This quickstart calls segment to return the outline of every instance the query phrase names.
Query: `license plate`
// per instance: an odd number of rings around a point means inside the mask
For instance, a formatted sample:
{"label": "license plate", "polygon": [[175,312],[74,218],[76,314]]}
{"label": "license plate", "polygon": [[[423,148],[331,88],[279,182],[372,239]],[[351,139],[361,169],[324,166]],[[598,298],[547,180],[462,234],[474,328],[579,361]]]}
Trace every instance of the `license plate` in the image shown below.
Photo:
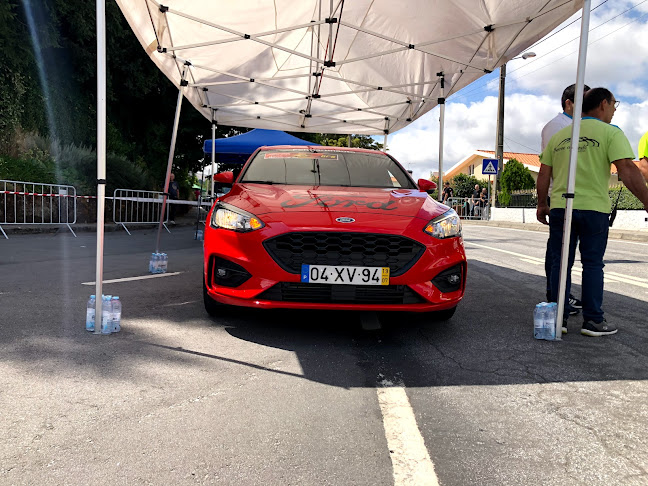
{"label": "license plate", "polygon": [[316,283],[358,285],[389,285],[390,267],[368,267],[346,266],[336,266],[314,265],[302,264],[301,278],[301,282],[306,283]]}

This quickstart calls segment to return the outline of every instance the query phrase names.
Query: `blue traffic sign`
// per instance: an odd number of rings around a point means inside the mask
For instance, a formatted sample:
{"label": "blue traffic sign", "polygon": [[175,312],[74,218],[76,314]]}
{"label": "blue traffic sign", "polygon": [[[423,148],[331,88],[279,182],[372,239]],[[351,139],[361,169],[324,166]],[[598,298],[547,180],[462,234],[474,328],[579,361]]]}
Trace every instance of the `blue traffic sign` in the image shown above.
{"label": "blue traffic sign", "polygon": [[491,175],[496,175],[498,172],[498,159],[483,159],[482,174]]}

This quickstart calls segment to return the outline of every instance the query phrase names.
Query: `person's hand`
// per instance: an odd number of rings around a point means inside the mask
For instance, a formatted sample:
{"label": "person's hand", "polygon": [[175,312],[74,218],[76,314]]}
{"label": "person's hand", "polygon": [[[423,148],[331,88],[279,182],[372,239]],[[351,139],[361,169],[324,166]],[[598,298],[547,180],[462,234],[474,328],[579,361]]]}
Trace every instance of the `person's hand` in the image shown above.
{"label": "person's hand", "polygon": [[537,220],[543,224],[547,225],[549,224],[548,219],[548,217],[550,213],[550,209],[548,205],[546,204],[538,204],[537,209]]}

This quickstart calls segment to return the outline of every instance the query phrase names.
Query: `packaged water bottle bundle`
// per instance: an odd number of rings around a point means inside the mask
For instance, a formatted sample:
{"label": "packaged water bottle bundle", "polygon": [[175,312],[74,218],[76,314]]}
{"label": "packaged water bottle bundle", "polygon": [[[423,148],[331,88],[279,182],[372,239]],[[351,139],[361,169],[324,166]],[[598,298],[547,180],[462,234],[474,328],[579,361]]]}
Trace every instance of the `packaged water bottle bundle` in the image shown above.
{"label": "packaged water bottle bundle", "polygon": [[551,303],[543,302],[538,304],[537,304],[534,310],[534,337],[537,339],[552,340],[556,339],[555,329],[557,314],[557,303]]}
{"label": "packaged water bottle bundle", "polygon": [[[118,296],[102,295],[102,303],[101,330],[101,334],[109,334],[121,331],[121,315],[122,307],[121,302]],[[85,330],[94,332],[96,319],[96,295],[91,295],[87,303],[86,320]]]}
{"label": "packaged water bottle bundle", "polygon": [[149,272],[153,274],[166,273],[167,269],[168,261],[168,255],[165,253],[152,253],[151,258],[149,264]]}

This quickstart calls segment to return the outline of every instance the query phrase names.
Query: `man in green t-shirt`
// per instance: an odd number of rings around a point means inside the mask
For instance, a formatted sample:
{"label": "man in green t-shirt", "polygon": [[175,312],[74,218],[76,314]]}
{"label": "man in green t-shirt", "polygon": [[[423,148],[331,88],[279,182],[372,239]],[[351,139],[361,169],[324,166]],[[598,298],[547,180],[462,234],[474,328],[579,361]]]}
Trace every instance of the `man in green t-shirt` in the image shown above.
{"label": "man in green t-shirt", "polygon": [[641,138],[639,142],[638,159],[639,157],[639,166],[640,170],[643,174],[645,179],[648,181],[648,132],[646,132]]}
{"label": "man in green t-shirt", "polygon": [[[620,178],[634,195],[638,197],[648,212],[648,188],[641,173],[633,161],[634,155],[627,139],[619,128],[610,124],[618,103],[611,92],[604,88],[595,88],[587,92],[584,98],[580,134],[574,192],[573,196],[566,194],[571,142],[571,127],[563,128],[554,135],[540,156],[541,164],[537,184],[538,197],[537,218],[542,224],[549,224],[552,243],[551,297],[557,302],[562,239],[566,201],[565,197],[574,197],[566,292],[566,298],[569,294],[571,282],[571,270],[575,256],[576,243],[580,238],[580,251],[583,268],[582,285],[583,325],[580,333],[590,336],[601,336],[617,333],[616,326],[607,322],[602,309],[603,291],[603,259],[607,243],[611,204],[608,193],[611,163],[615,164]],[[551,209],[547,205],[549,182],[553,176]],[[563,318],[563,332],[566,332],[567,312]]]}

